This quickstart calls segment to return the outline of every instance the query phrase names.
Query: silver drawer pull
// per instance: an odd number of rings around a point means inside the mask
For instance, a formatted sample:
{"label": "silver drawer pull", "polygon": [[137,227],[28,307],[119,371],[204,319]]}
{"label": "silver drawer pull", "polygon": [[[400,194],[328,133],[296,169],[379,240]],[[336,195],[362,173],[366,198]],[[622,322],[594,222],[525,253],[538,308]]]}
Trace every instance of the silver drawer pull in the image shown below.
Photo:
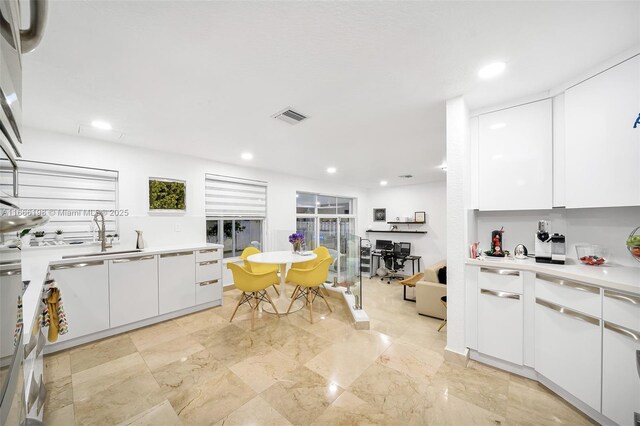
{"label": "silver drawer pull", "polygon": [[600,320],[596,318],[592,317],[562,306],[552,303],[542,299],[536,298],[536,304],[543,306],[557,312],[575,319],[579,320],[595,325],[600,326]]}
{"label": "silver drawer pull", "polygon": [[121,263],[137,261],[148,260],[154,259],[154,258],[153,254],[148,256],[135,257],[131,258],[118,259],[111,261],[114,263]]}
{"label": "silver drawer pull", "polygon": [[208,281],[201,282],[200,281],[199,286],[204,286],[211,285],[217,283],[218,283],[219,280],[217,279]]}
{"label": "silver drawer pull", "polygon": [[219,250],[216,248],[214,249],[209,249],[199,250],[199,253],[211,253],[216,252]]}
{"label": "silver drawer pull", "polygon": [[617,292],[609,290],[604,290],[604,296],[613,299],[633,304],[634,305],[640,305],[640,297]]}
{"label": "silver drawer pull", "polygon": [[67,264],[54,265],[49,268],[52,270],[58,270],[75,268],[79,268],[91,266],[96,266],[103,265],[105,261],[88,261],[86,262],[82,262]]}
{"label": "silver drawer pull", "polygon": [[20,276],[21,274],[21,269],[19,268],[15,268],[13,269],[9,269],[0,271],[0,276]]}
{"label": "silver drawer pull", "polygon": [[601,290],[597,287],[582,283],[561,279],[551,276],[543,274],[536,274],[536,278],[546,281],[550,283],[578,290],[595,294],[599,294]]}
{"label": "silver drawer pull", "polygon": [[161,258],[170,257],[185,256],[189,255],[193,255],[193,252],[191,251],[187,251],[183,252],[167,253],[159,255]]}
{"label": "silver drawer pull", "polygon": [[636,350],[636,362],[637,372],[640,379],[640,350]]}
{"label": "silver drawer pull", "polygon": [[617,333],[631,338],[636,341],[640,342],[640,332],[624,327],[618,325],[607,321],[604,322],[604,327],[607,329]]}
{"label": "silver drawer pull", "polygon": [[520,296],[519,294],[506,292],[489,290],[485,289],[481,289],[481,294],[490,295],[502,298],[506,298],[511,299],[520,300]]}
{"label": "silver drawer pull", "polygon": [[213,260],[215,261],[210,261],[200,262],[199,265],[202,266],[214,264],[217,264],[218,262],[218,260]]}
{"label": "silver drawer pull", "polygon": [[516,270],[502,269],[498,269],[482,267],[480,269],[481,272],[492,273],[502,275],[520,276],[520,272]]}

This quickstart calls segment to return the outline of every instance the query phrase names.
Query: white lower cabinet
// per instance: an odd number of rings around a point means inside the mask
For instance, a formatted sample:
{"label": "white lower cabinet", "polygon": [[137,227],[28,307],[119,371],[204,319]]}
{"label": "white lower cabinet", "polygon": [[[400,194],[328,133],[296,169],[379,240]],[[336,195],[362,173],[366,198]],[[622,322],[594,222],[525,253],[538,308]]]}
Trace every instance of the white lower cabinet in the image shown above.
{"label": "white lower cabinet", "polygon": [[193,251],[186,251],[184,252],[166,253],[160,255],[159,264],[159,313],[164,314],[193,306],[196,302],[196,290],[193,285],[195,278],[195,256]]}
{"label": "white lower cabinet", "polygon": [[523,365],[523,302],[521,294],[480,288],[478,298],[478,352],[519,365]]}
{"label": "white lower cabinet", "polygon": [[599,319],[540,298],[536,298],[535,317],[535,367],[536,371],[597,411],[601,411],[601,380],[602,362],[601,327]]}
{"label": "white lower cabinet", "polygon": [[157,256],[151,255],[140,256],[113,260],[109,261],[110,287],[110,305],[111,327],[115,327],[132,323],[158,315],[158,269]]}
{"label": "white lower cabinet", "polygon": [[200,282],[195,284],[196,292],[196,304],[201,304],[216,301],[222,299],[222,285],[221,278],[205,281]]}
{"label": "white lower cabinet", "polygon": [[105,330],[110,327],[109,292],[109,274],[107,262],[103,260],[73,263],[51,266],[50,271],[52,277],[56,282],[60,290],[66,317],[68,322],[68,333],[59,336],[58,342],[64,341]]}
{"label": "white lower cabinet", "polygon": [[602,413],[607,417],[622,426],[637,426],[640,422],[640,330],[633,330],[611,323],[605,322],[603,338]]}

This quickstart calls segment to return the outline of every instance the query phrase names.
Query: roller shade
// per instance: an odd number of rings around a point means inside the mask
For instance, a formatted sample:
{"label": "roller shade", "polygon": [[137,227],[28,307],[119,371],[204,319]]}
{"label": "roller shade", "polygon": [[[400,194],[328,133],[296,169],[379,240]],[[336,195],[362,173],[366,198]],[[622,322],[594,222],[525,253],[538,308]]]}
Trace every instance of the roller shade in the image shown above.
{"label": "roller shade", "polygon": [[264,182],[209,174],[205,174],[205,201],[206,215],[209,217],[243,217],[262,218],[266,217],[267,182]]}
{"label": "roller shade", "polygon": [[[46,239],[52,239],[54,231],[62,228],[66,240],[91,240],[92,211],[101,210],[105,213],[106,234],[117,233],[118,184],[118,172],[116,171],[23,160],[18,160],[18,197],[11,200],[22,209],[47,210],[51,220],[38,229],[46,232]],[[5,187],[7,179],[0,179],[2,192],[8,192],[9,188]],[[9,173],[8,169],[0,166],[0,174]]]}

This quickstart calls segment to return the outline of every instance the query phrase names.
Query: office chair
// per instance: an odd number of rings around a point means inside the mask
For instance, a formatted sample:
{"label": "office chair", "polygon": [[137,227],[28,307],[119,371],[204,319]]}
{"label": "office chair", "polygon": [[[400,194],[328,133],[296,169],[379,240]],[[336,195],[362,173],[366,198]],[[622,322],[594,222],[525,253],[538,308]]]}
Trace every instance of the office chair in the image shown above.
{"label": "office chair", "polygon": [[393,243],[393,251],[384,251],[382,257],[385,264],[385,268],[389,270],[389,274],[381,278],[381,280],[387,279],[387,283],[390,284],[392,280],[402,280],[406,278],[404,275],[400,275],[399,271],[403,271],[406,257],[410,255],[410,250],[411,244],[406,242],[401,242],[399,243]]}

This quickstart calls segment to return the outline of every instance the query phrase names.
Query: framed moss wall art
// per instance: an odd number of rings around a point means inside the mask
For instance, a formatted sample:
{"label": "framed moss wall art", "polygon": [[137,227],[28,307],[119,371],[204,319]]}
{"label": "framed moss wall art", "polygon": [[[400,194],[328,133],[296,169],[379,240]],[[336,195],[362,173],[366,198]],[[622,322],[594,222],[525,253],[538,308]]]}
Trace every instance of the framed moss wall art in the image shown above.
{"label": "framed moss wall art", "polygon": [[173,179],[149,177],[149,213],[186,213],[186,181]]}

